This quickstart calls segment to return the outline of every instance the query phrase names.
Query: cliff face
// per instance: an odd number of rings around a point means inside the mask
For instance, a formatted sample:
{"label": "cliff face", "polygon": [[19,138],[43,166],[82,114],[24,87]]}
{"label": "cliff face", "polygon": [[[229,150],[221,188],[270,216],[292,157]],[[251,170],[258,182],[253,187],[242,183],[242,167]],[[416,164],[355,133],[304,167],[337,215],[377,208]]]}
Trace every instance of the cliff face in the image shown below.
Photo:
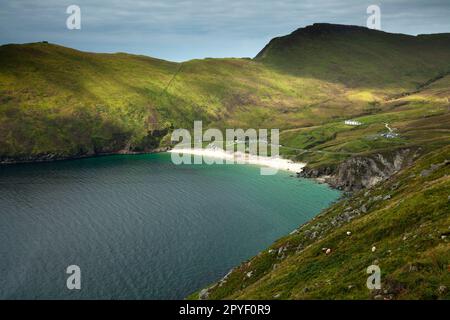
{"label": "cliff face", "polygon": [[345,191],[357,191],[366,188],[370,188],[379,182],[387,179],[405,167],[412,164],[419,154],[419,150],[407,148],[396,150],[390,153],[377,153],[364,156],[356,156],[342,162],[335,168],[328,167],[316,168],[311,168],[305,167],[303,171],[299,174],[300,177],[311,178],[320,178],[333,187]]}

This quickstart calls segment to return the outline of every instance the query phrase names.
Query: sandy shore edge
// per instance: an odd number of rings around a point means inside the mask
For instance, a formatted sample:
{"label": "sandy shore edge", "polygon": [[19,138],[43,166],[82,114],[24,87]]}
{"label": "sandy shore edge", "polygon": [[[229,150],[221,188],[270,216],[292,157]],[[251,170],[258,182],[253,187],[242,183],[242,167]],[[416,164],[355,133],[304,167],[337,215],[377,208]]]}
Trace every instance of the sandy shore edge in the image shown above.
{"label": "sandy shore edge", "polygon": [[201,156],[226,160],[230,160],[235,161],[235,163],[256,165],[268,167],[280,170],[293,172],[297,173],[301,172],[306,165],[306,163],[297,163],[290,160],[279,157],[272,157],[258,156],[240,152],[228,152],[224,150],[220,149],[212,149],[204,148],[206,149],[186,148],[175,148],[168,151],[170,153],[187,154]]}

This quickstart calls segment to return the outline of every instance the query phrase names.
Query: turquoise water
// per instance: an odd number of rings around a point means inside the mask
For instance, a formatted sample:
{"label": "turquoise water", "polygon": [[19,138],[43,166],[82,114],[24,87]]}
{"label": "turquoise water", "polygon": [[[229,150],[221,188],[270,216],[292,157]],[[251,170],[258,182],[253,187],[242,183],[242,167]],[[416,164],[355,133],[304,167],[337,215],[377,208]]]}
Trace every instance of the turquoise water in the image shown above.
{"label": "turquoise water", "polygon": [[[315,182],[291,177],[287,172],[281,172],[274,176],[261,176],[257,166],[231,165],[189,165],[176,166],[171,163],[169,153],[132,156],[113,156],[60,162],[0,167],[0,299],[29,299],[180,299],[192,292],[219,279],[231,268],[266,248],[276,239],[285,235],[320,212],[339,196],[338,192]],[[74,264],[81,268],[81,290],[68,290],[66,286],[66,267]]]}

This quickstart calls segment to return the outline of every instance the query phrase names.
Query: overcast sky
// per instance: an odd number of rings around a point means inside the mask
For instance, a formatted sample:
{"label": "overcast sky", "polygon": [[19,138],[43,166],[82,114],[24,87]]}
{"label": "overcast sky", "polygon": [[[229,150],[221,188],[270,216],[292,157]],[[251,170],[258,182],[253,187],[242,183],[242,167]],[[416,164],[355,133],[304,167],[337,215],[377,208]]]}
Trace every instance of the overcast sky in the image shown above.
{"label": "overcast sky", "polygon": [[[323,22],[360,25],[365,27],[367,18],[366,8],[374,3],[381,7],[381,26],[383,31],[412,34],[450,32],[450,0],[384,0],[379,1],[351,0],[208,0],[54,0],[0,0],[0,44],[34,42],[44,40],[86,51],[105,52],[125,52],[141,54],[176,61],[208,57],[254,57],[271,38],[289,33],[298,28],[317,22]],[[73,3],[81,8],[81,30],[68,30],[66,26],[66,8]]]}

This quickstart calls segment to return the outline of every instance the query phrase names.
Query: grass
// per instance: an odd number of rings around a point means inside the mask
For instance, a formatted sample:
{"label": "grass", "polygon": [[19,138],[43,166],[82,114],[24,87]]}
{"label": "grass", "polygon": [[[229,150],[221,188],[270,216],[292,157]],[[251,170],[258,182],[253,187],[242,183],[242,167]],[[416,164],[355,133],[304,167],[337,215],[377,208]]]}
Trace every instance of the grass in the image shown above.
{"label": "grass", "polygon": [[[44,158],[61,158],[127,151],[148,151],[170,144],[169,135],[174,128],[192,128],[194,120],[203,120],[205,128],[280,128],[281,155],[308,164],[310,168],[332,167],[353,156],[368,156],[378,153],[389,154],[400,148],[420,149],[422,157],[414,164],[385,182],[341,200],[292,234],[281,239],[249,261],[237,267],[225,280],[210,287],[209,299],[356,299],[384,298],[389,299],[449,299],[449,246],[450,210],[448,196],[450,192],[449,164],[442,165],[450,154],[450,35],[445,34],[416,37],[390,34],[361,28],[321,24],[299,29],[290,35],[272,40],[255,59],[206,59],[176,63],[130,54],[94,54],[45,43],[0,46],[0,161],[32,161]],[[369,291],[366,287],[366,267],[376,263],[382,268],[382,291]],[[391,140],[380,136],[386,132],[385,121],[399,134]],[[344,125],[346,119],[357,119],[363,125],[355,127]],[[323,252],[324,246],[333,250],[329,256]],[[197,292],[189,298],[199,298]]]}
{"label": "grass", "polygon": [[[423,91],[392,101],[385,101],[378,103],[379,112],[354,118],[363,124],[360,126],[354,127],[343,124],[346,117],[322,125],[283,131],[280,140],[285,147],[281,151],[285,156],[301,161],[307,161],[311,167],[338,162],[351,156],[404,147],[412,147],[427,146],[431,149],[450,143],[450,106],[447,101],[450,96],[450,86],[443,87],[450,82],[450,76],[446,76],[440,82],[432,84]],[[393,139],[388,139],[381,136],[382,133],[388,132],[385,123],[396,129],[399,136]],[[295,148],[308,149],[307,153],[295,150]],[[417,97],[428,97],[421,100]]]}
{"label": "grass", "polygon": [[[48,154],[64,157],[132,150],[150,150],[168,142],[168,137],[160,137],[161,132],[169,133],[174,128],[191,128],[194,120],[203,120],[206,127],[276,128],[295,131],[283,134],[286,142],[294,147],[320,148],[329,146],[345,129],[338,124],[342,119],[365,116],[362,120],[375,123],[394,116],[401,118],[414,112],[414,105],[418,105],[416,117],[430,104],[441,112],[448,86],[448,77],[436,81],[433,91],[422,87],[421,94],[409,95],[409,107],[395,109],[385,100],[393,95],[412,91],[450,69],[449,35],[414,37],[395,35],[365,29],[320,25],[298,30],[291,35],[273,41],[254,59],[208,59],[174,63],[142,56],[123,54],[94,54],[45,43],[0,46],[0,158],[5,159],[31,159]],[[356,145],[341,145],[344,152],[358,152],[367,142],[362,140]],[[284,154],[297,159],[302,156],[286,149]],[[307,140],[301,134],[312,134]],[[408,54],[414,49],[417,55]],[[323,127],[316,130],[307,127]]]}
{"label": "grass", "polygon": [[383,94],[387,89],[397,93],[407,87],[414,89],[417,84],[430,80],[429,73],[437,75],[446,71],[450,71],[448,51],[449,43],[448,35],[424,36],[416,37],[382,32],[360,27],[331,25],[327,24],[316,24],[296,31],[289,35],[273,39],[258,55],[256,59],[265,63],[282,72],[302,76],[308,76],[336,83],[344,83],[349,87],[363,89],[362,93],[358,93],[365,99],[379,88]]}
{"label": "grass", "polygon": [[[448,237],[450,233],[450,203],[447,197],[450,191],[449,164],[450,147],[448,146],[420,158],[413,167],[407,168],[390,179],[369,190],[364,190],[335,204],[310,222],[298,228],[296,232],[277,241],[268,249],[237,267],[225,280],[209,288],[209,299],[374,299],[449,299],[450,275],[448,271],[450,258],[450,246]],[[373,264],[379,265],[382,272],[382,289],[373,291],[366,288],[366,268]],[[422,173],[432,167],[436,168],[427,177]],[[331,248],[331,254],[325,254],[323,248]],[[253,270],[252,278],[245,276]],[[197,292],[189,298],[198,298]]]}

